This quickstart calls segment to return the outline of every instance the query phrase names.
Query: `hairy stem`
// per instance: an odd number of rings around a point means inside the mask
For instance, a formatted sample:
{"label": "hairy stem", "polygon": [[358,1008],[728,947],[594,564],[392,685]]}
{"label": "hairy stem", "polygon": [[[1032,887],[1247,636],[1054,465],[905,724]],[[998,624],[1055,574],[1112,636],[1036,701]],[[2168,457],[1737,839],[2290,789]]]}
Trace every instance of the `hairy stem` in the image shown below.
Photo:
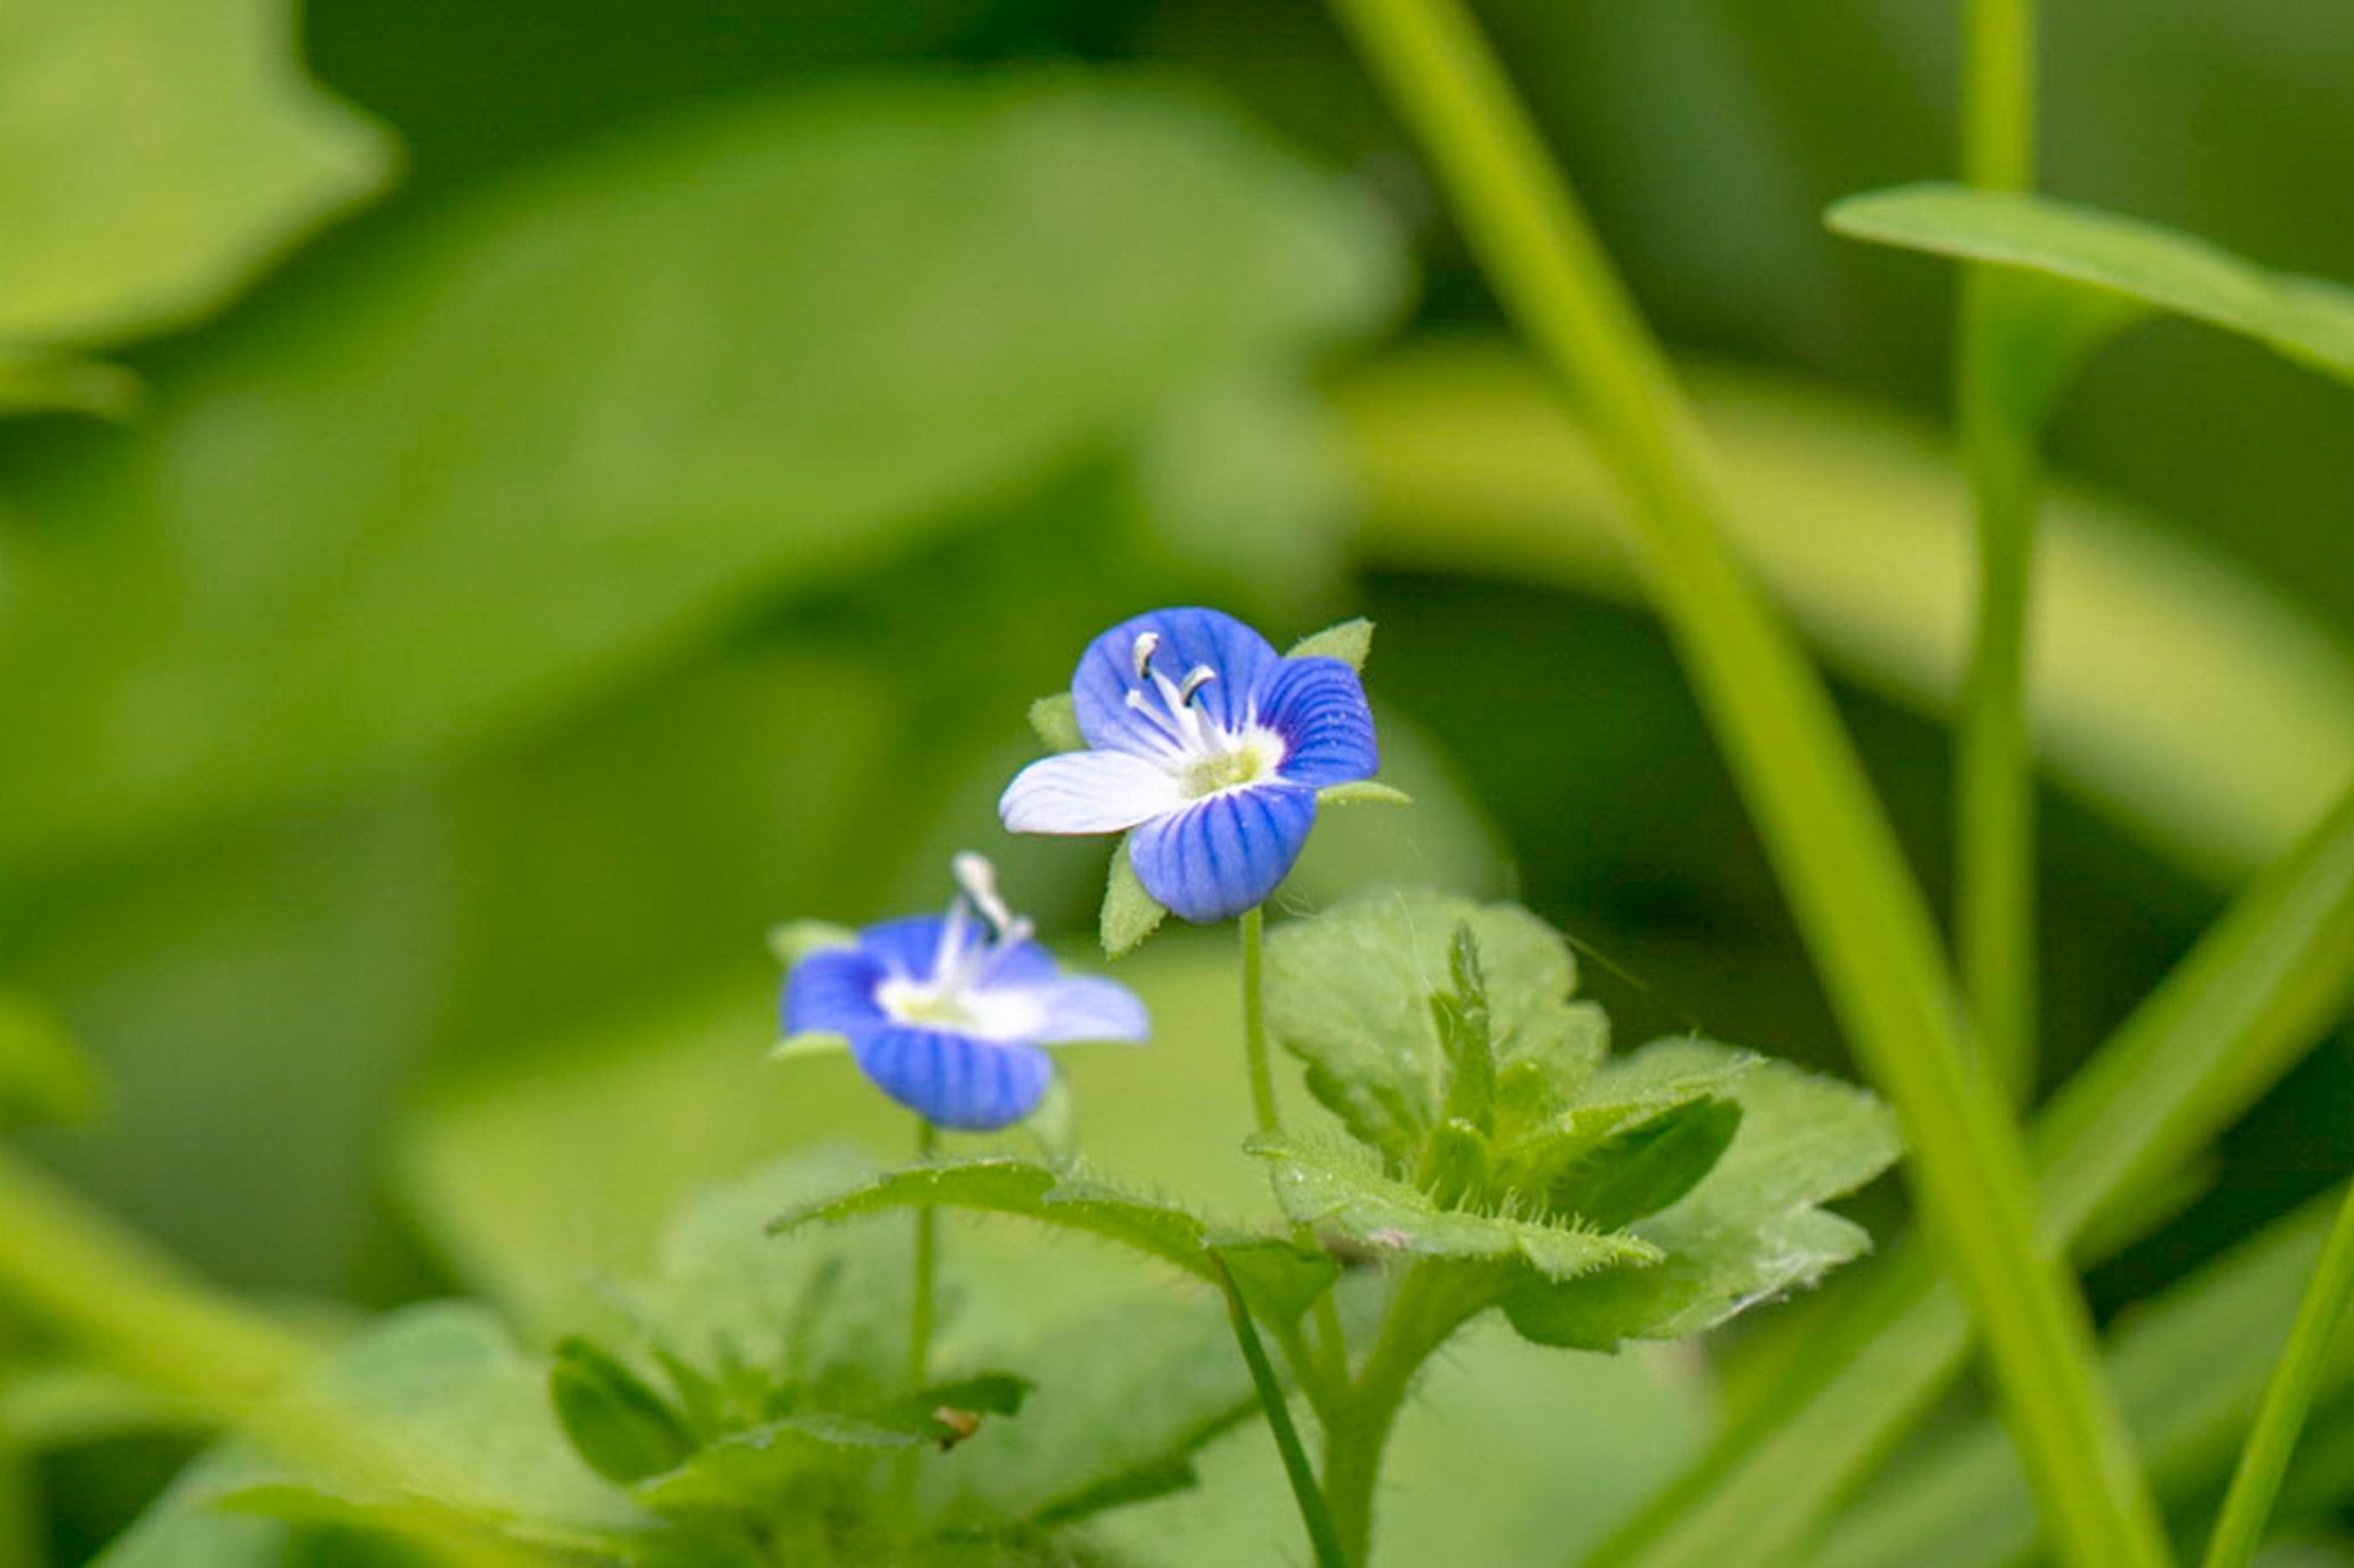
{"label": "hairy stem", "polygon": [[1485,1298],[1448,1285],[1435,1268],[1420,1265],[1409,1269],[1393,1298],[1380,1335],[1325,1430],[1324,1497],[1347,1562],[1358,1568],[1366,1565],[1372,1546],[1374,1500],[1384,1449],[1403,1402],[1421,1367],[1447,1339],[1485,1303]]}

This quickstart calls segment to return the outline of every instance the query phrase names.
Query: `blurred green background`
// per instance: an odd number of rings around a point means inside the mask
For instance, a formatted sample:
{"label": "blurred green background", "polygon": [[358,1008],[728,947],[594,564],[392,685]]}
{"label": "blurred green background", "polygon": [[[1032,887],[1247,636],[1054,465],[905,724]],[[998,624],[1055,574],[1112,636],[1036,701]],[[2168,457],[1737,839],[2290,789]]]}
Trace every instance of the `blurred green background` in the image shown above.
{"label": "blurred green background", "polygon": [[[698,1175],[839,1127],[883,1130],[849,1086],[765,1067],[777,919],[858,919],[940,902],[949,849],[983,847],[1046,930],[1085,943],[1104,844],[1006,841],[991,806],[1031,745],[1021,717],[1103,624],[1154,603],[1217,602],[1284,641],[1353,613],[1380,624],[1368,678],[1409,814],[1329,823],[1288,898],[1406,876],[1518,896],[1572,933],[1626,1044],[1686,1027],[1845,1071],[1845,1059],[1734,792],[1606,532],[1610,496],[1507,340],[1411,154],[1320,11],[1294,0],[313,1],[298,45],[310,72],[378,134],[308,99],[302,138],[353,151],[341,179],[249,217],[214,294],[77,334],[144,384],[127,419],[37,414],[0,425],[0,982],[52,1007],[105,1065],[113,1103],[96,1127],[34,1135],[37,1152],[224,1283],[381,1306],[506,1273],[510,1300],[619,1245]],[[1944,449],[1950,270],[1830,238],[1818,216],[1839,195],[1952,171],[1954,37],[1943,4],[1498,0],[1480,7],[1655,324],[1694,366],[1757,535],[1743,541],[1826,656],[1918,871],[1943,904],[1948,802],[1943,727],[1967,584],[1960,495]],[[2283,847],[2354,769],[2354,394],[2214,332],[2159,323],[2106,351],[2062,407],[2044,645],[2046,1081],[2093,1046],[2260,858]],[[2178,225],[2279,267],[2354,279],[2354,29],[2333,0],[2052,6],[2046,31],[2043,164],[2051,190]],[[2108,1313],[2354,1166],[2354,1051],[2341,1036],[2238,1129],[2208,1196],[2094,1279]],[[1076,1066],[1097,1157],[1248,1202],[1228,1044],[1206,1012],[1159,1066]],[[68,1549],[101,1540],[173,1454],[119,1446],[53,1466]],[[291,155],[224,137],[198,179],[151,168],[126,208],[219,223]],[[133,55],[45,56],[0,84],[107,109],[137,87]],[[1173,996],[1223,986],[1213,958],[1180,941],[1140,969]],[[250,33],[190,73],[241,101],[232,60],[285,57],[260,4]],[[91,243],[126,260],[175,253],[175,231],[123,222]],[[39,154],[0,118],[0,199]],[[1149,1083],[1160,1115],[1116,1108]]]}

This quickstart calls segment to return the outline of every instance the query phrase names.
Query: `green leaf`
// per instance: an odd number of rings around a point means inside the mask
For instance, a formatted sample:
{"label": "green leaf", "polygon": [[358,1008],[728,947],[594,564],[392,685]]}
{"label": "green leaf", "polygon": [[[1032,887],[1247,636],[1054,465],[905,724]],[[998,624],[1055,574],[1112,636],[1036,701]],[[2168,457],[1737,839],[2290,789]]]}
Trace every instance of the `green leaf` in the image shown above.
{"label": "green leaf", "polygon": [[107,341],[192,321],[217,306],[302,233],[380,191],[392,174],[397,149],[383,130],[320,91],[302,76],[290,0],[231,0],[193,7],[170,0],[17,0],[0,34],[0,207],[10,239],[8,287],[0,296],[0,344],[16,345]]}
{"label": "green leaf", "polygon": [[[873,79],[712,108],[544,161],[355,257],[336,288],[227,334],[159,392],[157,415],[91,461],[59,461],[22,476],[17,500],[46,545],[14,577],[0,630],[0,727],[11,736],[11,766],[0,775],[0,858],[67,855],[235,804],[303,793],[559,714],[724,634],[749,603],[836,587],[981,515],[968,502],[1034,479],[1132,430],[1171,395],[1364,328],[1384,309],[1402,275],[1392,238],[1358,190],[1308,168],[1182,90],[1060,69]],[[451,634],[450,582],[499,609]],[[176,718],[163,729],[139,719],[162,700]],[[272,614],[250,613],[257,583],[268,585]]]}
{"label": "green leaf", "polygon": [[113,419],[126,419],[140,408],[145,391],[138,377],[122,367],[99,361],[50,354],[0,353],[0,414],[53,411],[79,412]]}
{"label": "green leaf", "polygon": [[1040,697],[1030,705],[1027,716],[1034,732],[1050,750],[1060,753],[1087,749],[1087,742],[1079,730],[1076,717],[1074,698],[1066,692]]}
{"label": "green leaf", "polygon": [[29,1125],[84,1123],[95,1114],[105,1100],[105,1087],[96,1066],[53,1013],[22,994],[0,989],[0,1128]]}
{"label": "green leaf", "polygon": [[1160,926],[1169,911],[1146,891],[1135,870],[1131,854],[1132,832],[1122,837],[1111,855],[1106,892],[1099,915],[1100,943],[1108,958],[1117,959],[1134,952]]}
{"label": "green leaf", "polygon": [[1704,1098],[1685,1102],[1628,1129],[1610,1135],[1592,1146],[1552,1185],[1547,1197],[1555,1210],[1602,1229],[1618,1229],[1675,1202],[1704,1179],[1731,1144],[1742,1122],[1742,1107],[1732,1099]]}
{"label": "green leaf", "polygon": [[1235,1284],[1256,1316],[1275,1324],[1294,1323],[1338,1281],[1340,1262],[1324,1252],[1307,1250],[1288,1240],[1276,1238],[1212,1239],[1211,1250],[1223,1259]]}
{"label": "green leaf", "polygon": [[1740,1067],[1722,1090],[1740,1109],[1738,1131],[1704,1177],[1679,1201],[1631,1224],[1623,1234],[1654,1247],[1665,1260],[1655,1269],[1622,1271],[1562,1285],[1529,1279],[1503,1299],[1515,1329],[1540,1343],[1606,1350],[1627,1338],[1671,1339],[1702,1331],[1758,1302],[1807,1285],[1868,1249],[1869,1238],[1860,1227],[1818,1206],[1868,1181],[1893,1162],[1902,1148],[1892,1112],[1874,1097],[1854,1086],[1700,1042],[1670,1040],[1647,1047],[1626,1063],[1628,1080],[1665,1085],[1693,1081],[1709,1060]]}
{"label": "green leaf", "polygon": [[1547,1279],[1564,1280],[1622,1265],[1655,1265],[1663,1255],[1659,1248],[1635,1235],[1609,1234],[1440,1207],[1423,1191],[1379,1173],[1351,1150],[1320,1149],[1287,1137],[1260,1135],[1246,1143],[1248,1151],[1269,1161],[1278,1202],[1294,1222],[1332,1229],[1378,1255],[1524,1264]]}
{"label": "green leaf", "polygon": [[986,1157],[913,1166],[892,1171],[844,1192],[806,1202],[769,1222],[769,1234],[779,1234],[811,1225],[900,1208],[946,1205],[1014,1214],[1065,1228],[1085,1231],[1155,1256],[1203,1279],[1215,1282],[1215,1270],[1205,1251],[1208,1227],[1188,1213],[1127,1196],[1097,1182],[1066,1178],[1047,1168],[1008,1158]]}
{"label": "green leaf", "polygon": [[1447,974],[1448,947],[1458,926],[1469,926],[1485,972],[1496,1064],[1500,1075],[1519,1063],[1534,1063],[1550,1094],[1565,1098],[1601,1058],[1606,1030],[1597,1008],[1569,1002],[1575,968],[1560,937],[1517,905],[1484,905],[1424,889],[1401,889],[1371,895],[1273,930],[1267,943],[1267,995],[1270,1025],[1278,1041],[1308,1065],[1310,1089],[1397,1172],[1413,1172],[1444,1102],[1448,1065],[1430,1002],[1439,976]]}
{"label": "green leaf", "polygon": [[[2045,196],[1978,190],[1932,182],[1847,198],[1831,207],[1826,219],[1833,229],[1847,236],[2055,277],[2247,335],[2292,359],[2342,380],[2354,381],[2354,291],[2327,281],[2272,271],[2200,240],[2142,220]],[[2138,312],[2117,311],[2109,324],[2113,330]]]}
{"label": "green leaf", "polygon": [[1354,618],[1303,638],[1285,652],[1285,658],[1328,657],[1338,659],[1361,673],[1369,654],[1374,626],[1371,620],[1363,618]]}
{"label": "green leaf", "polygon": [[859,936],[854,928],[836,923],[815,920],[801,920],[784,923],[771,929],[768,938],[769,948],[781,966],[789,969],[805,957],[819,951],[855,946]]}
{"label": "green leaf", "polygon": [[549,1394],[558,1421],[577,1452],[599,1475],[625,1485],[677,1466],[695,1445],[682,1418],[628,1368],[590,1341],[574,1335],[557,1344],[549,1375]]}

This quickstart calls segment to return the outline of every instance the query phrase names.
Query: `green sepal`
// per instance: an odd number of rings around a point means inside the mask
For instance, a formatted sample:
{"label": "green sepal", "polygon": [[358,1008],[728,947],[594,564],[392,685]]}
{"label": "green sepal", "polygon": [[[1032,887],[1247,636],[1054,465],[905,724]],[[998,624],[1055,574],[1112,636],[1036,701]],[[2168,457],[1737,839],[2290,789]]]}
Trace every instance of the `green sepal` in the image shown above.
{"label": "green sepal", "polygon": [[1283,656],[1287,658],[1319,657],[1335,658],[1361,673],[1369,653],[1374,623],[1365,618],[1352,618],[1299,640]]}
{"label": "green sepal", "polygon": [[1710,1097],[1685,1102],[1643,1122],[1603,1138],[1551,1183],[1545,1197],[1550,1211],[1605,1229],[1618,1229],[1668,1207],[1700,1183],[1729,1148],[1744,1118],[1741,1106],[1733,1099]]}
{"label": "green sepal", "polygon": [[804,958],[820,951],[853,947],[858,943],[858,933],[854,928],[835,923],[814,920],[801,920],[780,923],[768,932],[768,946],[781,966],[789,970]]}
{"label": "green sepal", "polygon": [[848,1038],[837,1033],[822,1031],[802,1031],[781,1038],[771,1045],[767,1054],[769,1060],[788,1060],[804,1057],[846,1054],[852,1049]]}
{"label": "green sepal", "polygon": [[1087,744],[1077,726],[1074,700],[1068,692],[1039,697],[1029,707],[1027,716],[1034,732],[1050,751],[1063,753],[1087,749]]}
{"label": "green sepal", "polygon": [[1367,779],[1326,786],[1317,791],[1319,807],[1370,803],[1413,805],[1413,798],[1406,792],[1376,780]]}
{"label": "green sepal", "polygon": [[605,1478],[625,1486],[680,1465],[696,1446],[684,1420],[648,1385],[612,1356],[584,1338],[569,1337],[557,1344],[548,1380],[551,1402],[566,1436],[584,1461]]}
{"label": "green sepal", "polygon": [[1113,853],[1099,918],[1099,938],[1108,959],[1118,959],[1133,951],[1159,927],[1169,911],[1145,889],[1134,867],[1131,851],[1133,832],[1123,836]]}

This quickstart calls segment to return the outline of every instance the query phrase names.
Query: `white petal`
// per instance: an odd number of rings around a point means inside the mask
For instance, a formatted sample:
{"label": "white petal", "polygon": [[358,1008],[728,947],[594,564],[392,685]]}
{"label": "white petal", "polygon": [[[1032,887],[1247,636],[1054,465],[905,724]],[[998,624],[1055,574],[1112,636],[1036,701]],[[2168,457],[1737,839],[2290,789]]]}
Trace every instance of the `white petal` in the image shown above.
{"label": "white petal", "polygon": [[1150,760],[1123,751],[1097,750],[1061,754],[1034,762],[1016,776],[1001,799],[1000,812],[1004,827],[1013,832],[1072,834],[1120,832],[1182,807],[1186,802],[1178,779]]}

